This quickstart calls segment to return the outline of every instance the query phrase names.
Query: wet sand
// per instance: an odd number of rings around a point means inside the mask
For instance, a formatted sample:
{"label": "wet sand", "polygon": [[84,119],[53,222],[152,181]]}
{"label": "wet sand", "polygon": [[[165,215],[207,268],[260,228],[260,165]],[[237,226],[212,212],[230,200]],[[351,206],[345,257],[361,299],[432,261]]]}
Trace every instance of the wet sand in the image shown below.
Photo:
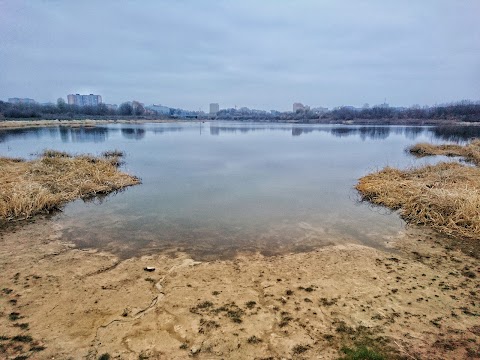
{"label": "wet sand", "polygon": [[[455,244],[424,229],[411,228],[398,238],[392,253],[352,244],[325,247],[311,252],[275,256],[247,255],[224,261],[196,262],[186,254],[173,251],[119,261],[114,255],[93,250],[79,250],[62,239],[62,231],[48,220],[39,219],[30,224],[0,232],[0,310],[0,355],[8,357],[28,355],[36,359],[95,359],[106,353],[116,359],[183,359],[191,356],[200,359],[338,359],[342,347],[357,344],[375,344],[391,358],[420,359],[461,359],[478,357],[480,349],[480,289],[478,259],[456,249]],[[156,267],[154,272],[144,271],[147,266]]]}

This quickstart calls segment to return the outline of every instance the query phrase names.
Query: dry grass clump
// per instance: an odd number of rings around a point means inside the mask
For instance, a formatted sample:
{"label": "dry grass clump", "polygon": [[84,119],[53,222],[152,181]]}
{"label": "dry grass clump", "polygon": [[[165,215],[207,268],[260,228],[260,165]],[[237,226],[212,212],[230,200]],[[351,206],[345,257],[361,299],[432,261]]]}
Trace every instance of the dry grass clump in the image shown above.
{"label": "dry grass clump", "polygon": [[43,157],[50,158],[67,158],[71,157],[71,155],[65,152],[63,152],[55,150],[43,150],[45,151],[41,154]]}
{"label": "dry grass clump", "polygon": [[468,166],[457,163],[443,163],[406,170],[400,170],[388,167],[378,172],[362,177],[355,188],[361,193],[363,199],[395,210],[400,209],[400,214],[405,221],[412,224],[427,225],[445,234],[478,239],[480,235],[480,168]]}
{"label": "dry grass clump", "polygon": [[59,208],[67,202],[79,198],[84,198],[107,193],[140,183],[138,178],[119,171],[117,166],[120,162],[117,156],[103,157],[96,157],[88,155],[72,156],[63,152],[47,150],[37,159],[30,161],[0,157],[0,221],[7,221],[24,219],[38,213],[46,213]]}
{"label": "dry grass clump", "polygon": [[115,150],[106,151],[101,154],[102,156],[107,158],[112,157],[123,157],[125,155],[123,151],[115,149]]}
{"label": "dry grass clump", "polygon": [[434,145],[426,143],[420,143],[415,145],[408,149],[410,153],[418,157],[430,156],[433,155],[454,156],[458,156],[463,157],[467,160],[477,165],[480,165],[480,139],[476,139],[464,146],[455,144],[448,144]]}

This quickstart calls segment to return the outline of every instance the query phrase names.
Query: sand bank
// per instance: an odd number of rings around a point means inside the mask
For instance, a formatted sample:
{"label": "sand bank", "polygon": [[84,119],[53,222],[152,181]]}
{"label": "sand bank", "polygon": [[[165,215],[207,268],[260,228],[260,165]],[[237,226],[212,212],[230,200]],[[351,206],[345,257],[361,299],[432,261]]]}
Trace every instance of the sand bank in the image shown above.
{"label": "sand bank", "polygon": [[[445,239],[411,229],[398,239],[395,252],[385,252],[357,245],[331,246],[313,252],[271,257],[241,256],[233,260],[198,263],[181,253],[171,252],[120,261],[113,255],[94,251],[81,251],[62,241],[62,231],[46,220],[39,220],[15,230],[4,231],[0,237],[1,305],[1,351],[9,355],[31,355],[34,359],[81,358],[95,359],[106,353],[118,359],[182,359],[192,356],[202,359],[302,358],[309,359],[336,359],[342,356],[340,349],[365,344],[390,358],[421,359],[467,358],[479,354],[480,335],[479,318],[479,268],[477,260],[457,250]],[[147,266],[156,267],[154,272],[145,272]]]}

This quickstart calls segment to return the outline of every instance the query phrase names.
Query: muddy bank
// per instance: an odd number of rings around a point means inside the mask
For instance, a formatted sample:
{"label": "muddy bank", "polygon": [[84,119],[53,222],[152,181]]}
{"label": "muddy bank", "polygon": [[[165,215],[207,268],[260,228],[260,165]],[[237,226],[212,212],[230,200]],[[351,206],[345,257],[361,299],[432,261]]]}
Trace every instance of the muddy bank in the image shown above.
{"label": "muddy bank", "polygon": [[[1,307],[0,326],[0,350],[6,356],[24,355],[39,359],[62,358],[82,358],[95,359],[106,353],[118,359],[182,359],[191,356],[201,359],[303,358],[308,359],[336,359],[344,355],[340,350],[344,347],[355,348],[364,344],[386,358],[434,359],[478,357],[480,349],[479,304],[479,266],[475,259],[450,246],[445,247],[444,239],[413,228],[397,239],[396,252],[392,254],[357,245],[334,246],[307,253],[271,257],[247,256],[228,261],[197,262],[175,251],[121,261],[110,254],[76,249],[62,240],[61,231],[44,219],[32,224],[0,234]],[[145,272],[147,266],[156,267],[154,272]]]}

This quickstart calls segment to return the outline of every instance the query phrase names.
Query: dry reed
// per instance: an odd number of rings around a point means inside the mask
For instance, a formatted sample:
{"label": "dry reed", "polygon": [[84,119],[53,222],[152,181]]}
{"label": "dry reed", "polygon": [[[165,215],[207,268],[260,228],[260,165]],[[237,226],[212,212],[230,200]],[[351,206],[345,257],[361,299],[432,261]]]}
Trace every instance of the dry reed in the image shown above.
{"label": "dry reed", "polygon": [[[382,205],[394,210],[399,210],[402,217],[408,224],[427,225],[445,234],[475,239],[480,238],[480,168],[453,162],[442,162],[435,165],[431,165],[405,170],[400,170],[388,167],[378,172],[362,177],[356,187],[361,194],[363,199],[378,205]],[[446,155],[453,152],[457,156],[462,156],[478,165],[477,153],[480,141],[476,140],[464,147],[456,145],[436,146],[425,144],[420,144],[413,147],[417,153]]]}
{"label": "dry reed", "polygon": [[96,157],[88,155],[72,156],[66,153],[50,150],[46,150],[38,159],[27,161],[0,157],[0,221],[7,221],[24,219],[39,213],[47,213],[59,208],[67,202],[80,198],[86,198],[107,193],[140,183],[138,178],[119,171],[117,166],[120,162],[117,156],[101,157]]}
{"label": "dry reed", "polygon": [[462,157],[466,160],[473,163],[478,166],[480,163],[480,139],[476,139],[464,146],[455,144],[448,144],[434,145],[427,143],[420,143],[413,146],[408,149],[410,153],[418,157],[422,157],[436,155],[440,155],[452,157],[453,156],[457,156]]}

